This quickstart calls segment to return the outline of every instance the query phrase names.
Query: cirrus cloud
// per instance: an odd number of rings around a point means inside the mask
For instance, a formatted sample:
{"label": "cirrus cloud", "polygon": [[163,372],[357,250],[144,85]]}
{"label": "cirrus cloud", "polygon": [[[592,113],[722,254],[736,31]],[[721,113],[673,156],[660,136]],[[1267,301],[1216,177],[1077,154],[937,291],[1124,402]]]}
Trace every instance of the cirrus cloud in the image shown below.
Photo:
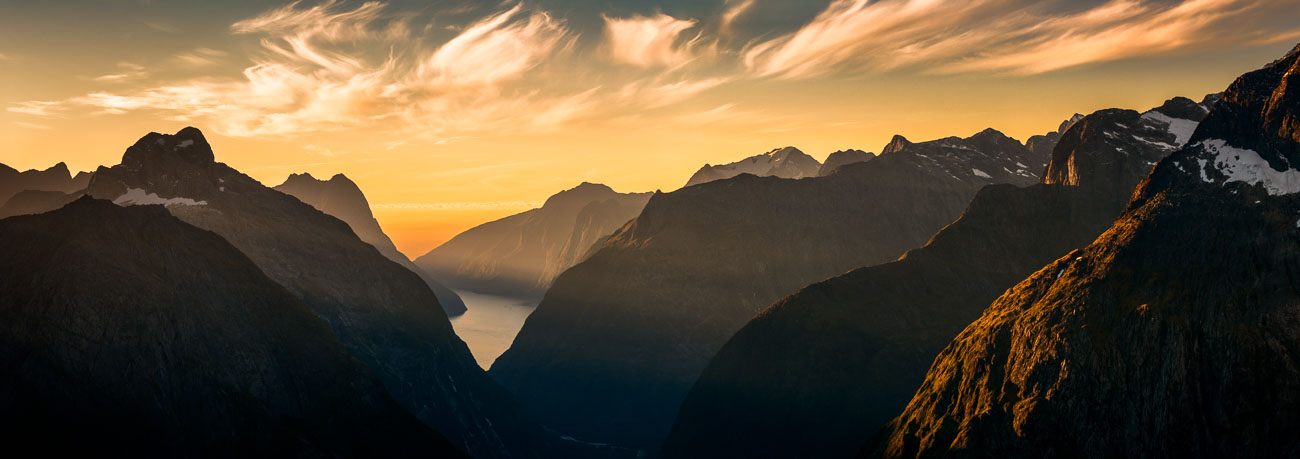
{"label": "cirrus cloud", "polygon": [[616,62],[642,67],[669,67],[681,65],[692,59],[692,49],[697,43],[699,35],[683,44],[677,43],[682,33],[696,26],[697,21],[692,19],[678,19],[659,12],[654,17],[634,16],[627,18],[614,18],[602,15],[605,23],[606,51]]}
{"label": "cirrus cloud", "polygon": [[930,0],[835,0],[813,20],[794,32],[750,45],[743,53],[743,65],[756,76],[791,79],[811,78],[838,73],[868,73],[914,67],[931,73],[962,73],[979,72],[1032,74],[1133,57],[1166,54],[1190,49],[1272,42],[1295,38],[1296,23],[1273,30],[1263,27],[1271,14],[1293,15],[1300,3],[1295,0],[1260,2],[1245,0],[1191,0],[1176,2],[1113,0],[1080,9],[1063,8],[1062,3],[1021,0],[976,0],[957,2]]}

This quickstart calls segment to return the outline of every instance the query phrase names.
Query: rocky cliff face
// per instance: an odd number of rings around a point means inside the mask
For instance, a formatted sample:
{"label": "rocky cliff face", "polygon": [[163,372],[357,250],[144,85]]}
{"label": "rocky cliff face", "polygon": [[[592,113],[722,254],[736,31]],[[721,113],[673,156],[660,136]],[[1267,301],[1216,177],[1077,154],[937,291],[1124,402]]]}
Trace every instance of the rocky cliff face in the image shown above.
{"label": "rocky cliff face", "polygon": [[384,257],[372,246],[360,240],[345,223],[287,195],[271,189],[217,161],[207,141],[197,129],[187,127],[173,135],[149,133],[125,151],[121,165],[96,170],[87,194],[121,204],[160,204],[183,221],[221,235],[248,256],[266,274],[300,299],[335,332],[350,354],[367,365],[398,403],[475,457],[531,457],[547,455],[555,440],[524,414],[509,396],[478,368],[465,344],[456,337],[432,290],[416,274]]}
{"label": "rocky cliff face", "polygon": [[90,174],[82,172],[73,177],[65,164],[61,162],[45,170],[30,170],[21,172],[0,163],[0,205],[4,204],[15,195],[25,190],[42,191],[55,191],[63,193],[74,193],[85,189],[90,179]]}
{"label": "rocky cliff face", "polygon": [[1236,80],[1190,137],[1188,145],[1159,163],[1141,186],[1121,218],[1094,243],[1055,261],[1006,292],[940,354],[903,414],[891,422],[869,454],[895,457],[942,456],[974,457],[1115,456],[1164,457],[1291,457],[1300,452],[1300,440],[1282,433],[1300,427],[1300,371],[1296,370],[1294,349],[1300,348],[1300,285],[1292,274],[1300,267],[1300,239],[1296,231],[1300,205],[1296,165],[1300,157],[1300,56],[1292,55]]}
{"label": "rocky cliff face", "polygon": [[834,172],[840,167],[849,164],[869,161],[877,156],[873,153],[865,152],[861,150],[842,150],[831,153],[821,167],[817,175],[822,176],[828,175]]}
{"label": "rocky cliff face", "polygon": [[1002,292],[1047,263],[1094,240],[1121,213],[1135,187],[1158,159],[1174,150],[1168,124],[1148,119],[1132,110],[1104,110],[1073,121],[1046,170],[1053,171],[1074,164],[1080,169],[1070,184],[1050,183],[1021,188],[1010,185],[991,185],[980,190],[960,218],[937,233],[924,247],[912,250],[896,261],[856,270],[807,287],[767,308],[734,335],[710,362],[686,398],[663,450],[663,457],[849,457],[861,446],[864,432],[875,431],[901,410],[919,385],[935,355]]}
{"label": "rocky cliff face", "polygon": [[348,356],[338,338],[302,302],[262,273],[254,263],[218,235],[185,224],[158,206],[121,208],[106,201],[83,198],[51,213],[0,220],[0,399],[0,436],[11,450],[58,454],[126,456],[462,456],[456,448],[396,404],[364,365]]}
{"label": "rocky cliff face", "polygon": [[387,258],[415,272],[433,290],[444,310],[451,316],[462,314],[466,311],[464,303],[458,295],[432,278],[398,250],[389,237],[385,234],[371,211],[368,201],[358,186],[342,174],[337,174],[327,181],[317,180],[309,174],[290,174],[287,180],[273,189],[297,198],[321,211],[346,222],[361,240],[373,246]]}
{"label": "rocky cliff face", "polygon": [[545,291],[557,275],[582,259],[596,242],[601,241],[635,216],[650,197],[650,193],[618,193],[605,185],[585,183],[553,195],[541,207],[472,228],[417,259],[415,263],[436,278],[453,287],[490,293],[536,297]]}
{"label": "rocky cliff face", "polygon": [[807,284],[858,267],[888,261],[925,242],[929,236],[957,217],[978,188],[991,183],[1033,184],[1045,158],[1036,158],[1018,142],[989,129],[967,139],[950,138],[916,144],[867,162],[846,165],[830,176],[795,180],[744,175],[654,195],[638,217],[615,233],[592,255],[557,278],[508,351],[493,365],[491,373],[527,402],[549,425],[582,440],[620,444],[653,451],[660,444],[686,391],[721,344],[761,308]]}
{"label": "rocky cliff face", "polygon": [[793,179],[817,176],[822,167],[821,163],[794,147],[785,147],[772,150],[764,154],[752,156],[733,163],[715,166],[706,164],[689,179],[685,186],[691,186],[718,180],[734,177],[741,174],[750,174],[758,176],[767,176]]}

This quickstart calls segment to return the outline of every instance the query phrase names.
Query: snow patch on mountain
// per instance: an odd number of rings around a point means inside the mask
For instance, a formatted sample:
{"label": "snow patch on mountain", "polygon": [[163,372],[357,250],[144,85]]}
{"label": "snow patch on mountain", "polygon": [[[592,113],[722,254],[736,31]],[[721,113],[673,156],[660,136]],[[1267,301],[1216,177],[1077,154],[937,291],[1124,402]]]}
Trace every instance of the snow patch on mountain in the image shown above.
{"label": "snow patch on mountain", "polygon": [[1177,118],[1173,118],[1162,113],[1152,110],[1143,114],[1142,118],[1159,122],[1167,126],[1167,131],[1176,137],[1176,144],[1180,146],[1186,144],[1191,137],[1199,123],[1191,120]]}
{"label": "snow patch on mountain", "polygon": [[[1212,160],[1213,166],[1228,178],[1224,182],[1239,182],[1262,185],[1270,195],[1287,195],[1300,192],[1300,171],[1292,169],[1285,171],[1276,171],[1256,151],[1229,146],[1225,140],[1209,139],[1198,144],[1203,150],[1215,155]],[[1202,169],[1202,180],[1210,181]]]}
{"label": "snow patch on mountain", "polygon": [[115,199],[113,203],[121,206],[140,205],[161,205],[170,207],[175,205],[198,206],[207,204],[206,201],[198,201],[188,198],[177,197],[173,198],[162,198],[155,194],[139,188],[128,188],[127,192]]}
{"label": "snow patch on mountain", "polygon": [[822,166],[817,160],[793,147],[786,147],[772,150],[764,154],[752,156],[733,163],[721,165],[706,165],[693,175],[688,181],[686,187],[711,181],[731,178],[745,173],[760,176],[771,176],[796,179],[817,176]]}
{"label": "snow patch on mountain", "polygon": [[991,179],[992,177],[988,174],[981,170],[976,168],[972,169],[973,174],[979,177],[987,179]]}

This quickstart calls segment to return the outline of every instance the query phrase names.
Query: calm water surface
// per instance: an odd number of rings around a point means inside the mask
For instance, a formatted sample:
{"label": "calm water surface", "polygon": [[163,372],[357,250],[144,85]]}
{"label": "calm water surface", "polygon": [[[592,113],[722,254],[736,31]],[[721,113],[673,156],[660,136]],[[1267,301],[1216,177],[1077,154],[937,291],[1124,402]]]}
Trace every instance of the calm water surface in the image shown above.
{"label": "calm water surface", "polygon": [[507,297],[462,290],[454,290],[466,304],[467,312],[460,316],[451,318],[451,322],[457,334],[468,346],[479,365],[486,370],[511,344],[523,325],[526,318],[537,306],[539,299]]}

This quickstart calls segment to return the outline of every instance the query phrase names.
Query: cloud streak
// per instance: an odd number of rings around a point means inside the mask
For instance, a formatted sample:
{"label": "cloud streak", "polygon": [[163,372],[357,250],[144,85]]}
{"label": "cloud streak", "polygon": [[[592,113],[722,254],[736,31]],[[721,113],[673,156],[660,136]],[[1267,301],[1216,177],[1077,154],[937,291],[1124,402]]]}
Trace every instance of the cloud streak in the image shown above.
{"label": "cloud streak", "polygon": [[641,67],[673,67],[681,65],[692,59],[692,48],[697,45],[699,36],[680,44],[679,37],[686,31],[696,26],[697,21],[692,19],[678,19],[662,13],[652,16],[634,16],[627,18],[614,18],[602,15],[605,25],[605,50],[615,62]]}
{"label": "cloud streak", "polygon": [[1112,0],[1073,12],[1062,8],[1059,2],[988,0],[949,2],[933,0],[835,0],[813,20],[795,32],[749,45],[743,54],[743,64],[754,76],[792,79],[811,78],[838,73],[871,73],[912,67],[931,73],[980,73],[1035,74],[1099,62],[1253,42],[1280,41],[1288,30],[1269,30],[1259,27],[1270,11],[1293,14],[1300,1],[1257,2],[1242,0],[1190,0],[1177,3],[1158,3],[1129,0]]}

